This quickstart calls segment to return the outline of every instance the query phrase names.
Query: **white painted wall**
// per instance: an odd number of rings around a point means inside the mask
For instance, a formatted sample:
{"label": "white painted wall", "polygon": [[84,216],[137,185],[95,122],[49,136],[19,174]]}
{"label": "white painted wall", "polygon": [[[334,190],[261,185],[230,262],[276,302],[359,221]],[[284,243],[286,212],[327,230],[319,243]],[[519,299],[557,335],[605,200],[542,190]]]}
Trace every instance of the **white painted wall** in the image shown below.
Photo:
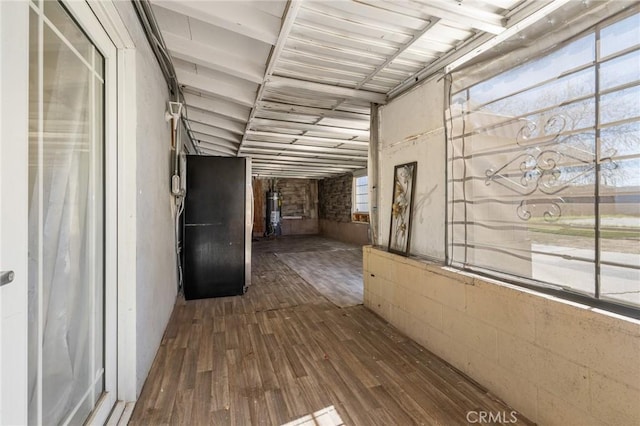
{"label": "white painted wall", "polygon": [[131,2],[115,2],[119,13],[135,43],[136,139],[136,253],[135,279],[131,279],[130,285],[135,286],[135,349],[136,356],[135,377],[135,398],[139,395],[154,358],[175,303],[177,291],[177,274],[172,211],[172,200],[169,183],[172,169],[170,139],[170,125],[163,119],[169,94],[166,83],[141,27]]}
{"label": "white painted wall", "polygon": [[394,165],[417,161],[417,171],[411,228],[410,254],[428,256],[439,259],[445,259],[445,210],[446,160],[444,123],[443,119],[444,85],[442,81],[433,81],[423,84],[379,109],[379,167],[378,171],[379,217],[379,234],[377,244],[388,246],[389,237]]}
{"label": "white painted wall", "polygon": [[[531,420],[543,425],[640,425],[640,321],[470,274],[464,274],[446,267],[399,256],[369,247],[364,247],[364,304],[424,347],[462,371]],[[460,423],[465,423],[465,413],[460,413]]]}

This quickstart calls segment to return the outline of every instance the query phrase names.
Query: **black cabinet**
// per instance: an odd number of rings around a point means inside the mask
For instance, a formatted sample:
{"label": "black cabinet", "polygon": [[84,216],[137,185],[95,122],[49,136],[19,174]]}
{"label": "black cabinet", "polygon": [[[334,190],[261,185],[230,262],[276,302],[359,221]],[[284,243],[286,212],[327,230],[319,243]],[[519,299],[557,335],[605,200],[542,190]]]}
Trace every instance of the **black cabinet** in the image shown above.
{"label": "black cabinet", "polygon": [[250,281],[250,260],[251,229],[246,228],[251,225],[250,194],[250,160],[245,158],[205,156],[189,155],[187,159],[186,190],[183,237],[183,272],[184,292],[186,300],[214,297],[239,295],[244,293]]}

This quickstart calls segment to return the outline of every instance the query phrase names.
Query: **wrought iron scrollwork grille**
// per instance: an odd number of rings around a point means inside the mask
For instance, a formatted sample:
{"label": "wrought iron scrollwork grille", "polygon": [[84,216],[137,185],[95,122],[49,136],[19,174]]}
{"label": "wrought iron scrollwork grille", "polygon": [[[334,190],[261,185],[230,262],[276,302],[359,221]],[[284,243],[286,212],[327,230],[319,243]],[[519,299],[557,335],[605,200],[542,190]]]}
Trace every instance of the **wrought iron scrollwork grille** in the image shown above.
{"label": "wrought iron scrollwork grille", "polygon": [[[562,116],[553,116],[546,121],[542,129],[543,134],[533,138],[535,144],[524,144],[534,136],[537,126],[533,123],[527,123],[518,131],[516,139],[517,145],[523,147],[523,151],[499,167],[486,169],[485,185],[498,184],[518,195],[528,197],[537,192],[549,196],[559,195],[572,186],[595,176],[596,166],[596,153],[571,145],[571,136],[561,137],[568,121]],[[515,210],[519,219],[527,221],[532,217],[532,210],[540,204],[544,204],[543,219],[550,222],[558,220],[562,215],[563,198],[560,196],[554,199],[546,199],[533,202],[523,199]],[[601,156],[600,162],[602,171],[610,171],[618,167],[612,159],[615,155],[615,149]],[[515,167],[518,171],[514,172]]]}

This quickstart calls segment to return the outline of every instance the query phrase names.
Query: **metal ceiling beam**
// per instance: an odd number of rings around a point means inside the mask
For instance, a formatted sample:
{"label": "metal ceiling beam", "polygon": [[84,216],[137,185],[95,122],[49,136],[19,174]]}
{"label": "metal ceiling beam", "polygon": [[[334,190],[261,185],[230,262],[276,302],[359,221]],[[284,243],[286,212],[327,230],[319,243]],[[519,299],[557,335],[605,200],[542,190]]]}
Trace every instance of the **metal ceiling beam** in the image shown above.
{"label": "metal ceiling beam", "polygon": [[361,156],[366,158],[368,154],[368,150],[357,150],[338,148],[332,148],[316,146],[282,143],[278,143],[261,141],[247,140],[242,148],[250,148],[248,147],[275,149],[313,152],[327,154],[339,154]]}
{"label": "metal ceiling beam", "polygon": [[209,113],[196,109],[189,109],[187,112],[187,117],[190,122],[198,122],[210,126],[226,130],[230,132],[242,135],[244,128],[243,124]]}
{"label": "metal ceiling beam", "polygon": [[208,153],[225,154],[229,156],[234,156],[234,150],[231,150],[216,146],[217,145],[209,145],[205,143],[199,143],[195,145],[199,151],[202,152]]}
{"label": "metal ceiling beam", "polygon": [[308,124],[317,124],[329,126],[360,130],[363,131],[369,131],[370,122],[359,120],[358,121],[346,119],[322,117],[315,115],[309,115],[299,114],[277,111],[259,109],[255,117],[263,119],[287,121]]}
{"label": "metal ceiling beam", "polygon": [[169,51],[173,57],[190,62],[240,78],[257,84],[261,84],[263,80],[261,64],[241,57],[232,55],[221,49],[217,49],[211,45],[201,43],[181,37],[165,31],[163,31],[163,38]]}
{"label": "metal ceiling beam", "polygon": [[500,34],[505,29],[503,16],[470,6],[463,1],[433,0],[421,2],[422,7],[420,9],[430,15],[456,23],[460,23],[485,32],[493,34]]}
{"label": "metal ceiling beam", "polygon": [[414,32],[411,36],[412,38],[406,43],[398,47],[397,51],[392,55],[388,57],[383,63],[379,65],[363,80],[355,87],[359,89],[372,79],[381,71],[385,68],[399,56],[402,54],[416,42],[427,32],[433,28],[441,19],[435,18],[429,22],[421,29]]}
{"label": "metal ceiling beam", "polygon": [[284,129],[292,129],[310,132],[320,132],[333,133],[353,137],[369,137],[369,131],[349,128],[310,124],[288,121],[269,119],[254,118],[251,124],[251,128],[260,127],[266,127]]}
{"label": "metal ceiling beam", "polygon": [[184,1],[166,1],[150,0],[153,4],[210,24],[264,43],[275,44],[278,38],[279,19],[269,14],[242,2],[227,2],[222,6],[217,2],[195,1],[188,2]]}
{"label": "metal ceiling beam", "polygon": [[319,180],[333,175],[329,173],[317,172],[307,172],[292,170],[282,169],[284,170],[275,170],[267,169],[253,170],[252,168],[252,176],[259,178],[269,179],[270,178],[275,178],[279,179],[283,178],[294,179],[308,179]]}
{"label": "metal ceiling beam", "polygon": [[252,160],[252,168],[255,164],[256,169],[260,168],[263,169],[284,169],[302,171],[321,172],[347,172],[353,169],[348,168],[334,167],[329,167],[325,165],[316,166],[310,165],[291,165],[277,164],[261,162],[258,160]]}
{"label": "metal ceiling beam", "polygon": [[242,156],[251,157],[253,161],[266,162],[270,164],[277,164],[285,166],[289,165],[296,166],[313,166],[320,170],[326,169],[330,167],[336,168],[340,168],[348,170],[357,170],[362,169],[367,167],[367,163],[349,163],[345,164],[339,163],[316,163],[300,161],[282,161],[278,160],[278,157],[271,157],[268,159],[261,159],[252,154],[244,154],[243,152]]}
{"label": "metal ceiling beam", "polygon": [[260,157],[254,155],[250,157],[252,157],[254,162],[264,164],[274,164],[285,165],[302,166],[321,169],[325,167],[344,168],[349,169],[353,169],[361,165],[350,163],[343,164],[334,162],[314,162],[302,161],[280,160],[279,157],[260,158]]}
{"label": "metal ceiling beam", "polygon": [[297,156],[301,158],[310,158],[345,161],[366,161],[368,157],[365,155],[334,154],[328,153],[317,153],[293,150],[285,150],[274,148],[275,149],[265,148],[257,148],[244,146],[241,152],[247,153],[248,152],[259,154],[263,154],[280,155],[280,154]]}
{"label": "metal ceiling beam", "polygon": [[192,92],[192,90],[185,90],[184,96],[188,111],[192,109],[193,107],[227,117],[242,123],[246,123],[250,112],[249,108],[221,99],[216,99],[203,96]]}
{"label": "metal ceiling beam", "polygon": [[339,165],[342,167],[347,167],[356,169],[366,167],[366,161],[343,161],[312,158],[307,158],[301,157],[280,155],[276,156],[256,153],[251,154],[247,153],[243,153],[244,156],[250,156],[253,158],[280,162],[299,163],[304,164],[313,163],[326,164]]}
{"label": "metal ceiling beam", "polygon": [[199,133],[194,132],[193,131],[191,135],[194,140],[202,141],[200,142],[205,142],[222,147],[235,150],[237,147],[237,143],[230,142],[226,140]]}
{"label": "metal ceiling beam", "polygon": [[319,172],[323,172],[326,167],[330,166],[334,169],[351,170],[355,170],[354,168],[337,165],[317,164],[309,163],[274,161],[264,159],[260,159],[253,156],[251,156],[252,162],[256,167],[261,166],[272,166],[297,168],[304,168],[308,170],[314,170]]}
{"label": "metal ceiling beam", "polygon": [[334,138],[319,137],[303,135],[293,135],[284,133],[266,132],[250,130],[245,132],[245,138],[249,136],[281,138],[281,139],[305,141],[322,143],[341,144],[368,146],[368,141],[363,141],[349,140]]}
{"label": "metal ceiling beam", "polygon": [[488,4],[502,9],[507,9],[513,5],[513,2],[510,0],[480,0],[481,4],[482,3]]}
{"label": "metal ceiling beam", "polygon": [[517,34],[550,14],[571,0],[555,0],[524,18],[504,31],[451,63],[445,67],[445,73],[448,73],[463,65],[483,53],[491,49],[511,37]]}
{"label": "metal ceiling beam", "polygon": [[261,101],[257,103],[258,107],[265,110],[306,115],[317,116],[325,118],[334,118],[358,121],[369,122],[369,115],[351,112],[311,107],[282,103],[266,101]]}
{"label": "metal ceiling beam", "polygon": [[238,144],[240,141],[240,136],[225,130],[209,126],[201,123],[189,121],[190,129],[192,133],[198,133],[222,139]]}
{"label": "metal ceiling beam", "polygon": [[[379,6],[381,2],[378,0],[374,0],[368,3],[360,1],[356,2],[315,2],[308,7],[319,11],[323,14],[345,16],[345,20],[356,16],[359,23],[371,27],[375,27],[391,31],[397,31],[397,26],[401,26],[408,31],[413,30],[418,30],[424,26],[424,19],[406,14],[390,11]],[[364,5],[369,7],[362,7]]]}
{"label": "metal ceiling beam", "polygon": [[281,179],[279,178],[296,179],[319,180],[333,175],[330,174],[313,173],[309,173],[290,171],[273,171],[266,170],[256,173],[252,173],[253,176],[266,179],[274,178]]}
{"label": "metal ceiling beam", "polygon": [[266,171],[266,170],[260,173],[252,173],[252,175],[261,178],[277,178],[300,179],[319,180],[323,178],[331,176],[331,174],[301,173],[291,172],[281,171],[283,172],[270,171]]}
{"label": "metal ceiling beam", "polygon": [[[411,34],[411,39],[404,44],[398,47],[395,53],[387,57],[385,61],[380,64],[359,83],[356,87],[356,89],[361,89],[362,87],[373,79],[391,63],[413,45],[426,33],[434,27],[440,20],[439,18],[432,18],[423,28]],[[341,101],[337,106],[341,105],[345,101]]]}
{"label": "metal ceiling beam", "polygon": [[[403,81],[387,93],[390,100],[405,92],[420,82],[437,74],[444,73],[444,68],[455,61],[478,48],[493,38],[492,34],[482,33],[484,34],[478,34],[442,56],[438,59]],[[519,9],[514,13],[507,15],[506,19],[508,23],[512,23],[507,29],[515,25],[540,9],[550,5],[558,1],[566,2],[568,0],[547,0],[546,2],[540,1],[529,2],[525,3],[524,7]]]}
{"label": "metal ceiling beam", "polygon": [[316,178],[320,178],[333,175],[337,175],[349,173],[353,172],[350,170],[323,170],[319,169],[313,170],[309,170],[297,168],[292,168],[285,166],[279,166],[275,167],[255,168],[252,171],[254,175],[264,176],[267,175],[277,177],[281,177],[290,176],[294,174],[299,175],[296,177]]}
{"label": "metal ceiling beam", "polygon": [[290,172],[309,173],[325,175],[328,174],[338,174],[353,173],[354,169],[334,168],[310,168],[302,166],[289,165],[279,164],[260,164],[262,163],[254,164],[252,158],[252,167],[254,172],[260,173],[268,171],[274,171],[278,170],[281,171],[285,170]]}
{"label": "metal ceiling beam", "polygon": [[286,88],[307,90],[320,93],[326,95],[333,95],[341,98],[356,99],[379,104],[386,104],[386,94],[359,89],[355,89],[344,87],[296,79],[286,77],[272,76],[268,80],[268,86],[271,88]]}
{"label": "metal ceiling beam", "polygon": [[301,6],[302,0],[289,0],[284,13],[279,33],[275,44],[270,53],[264,75],[256,97],[254,98],[250,115],[245,128],[245,134],[242,139],[238,148],[238,155],[246,137],[246,130],[250,129],[252,121],[257,111],[257,105],[262,99],[266,86],[268,78],[272,75],[275,65],[283,50]]}
{"label": "metal ceiling beam", "polygon": [[254,104],[254,91],[249,88],[233,84],[227,82],[223,82],[213,78],[178,69],[177,72],[179,81],[181,85],[185,85],[196,89],[201,92],[205,93],[245,106],[252,107]]}

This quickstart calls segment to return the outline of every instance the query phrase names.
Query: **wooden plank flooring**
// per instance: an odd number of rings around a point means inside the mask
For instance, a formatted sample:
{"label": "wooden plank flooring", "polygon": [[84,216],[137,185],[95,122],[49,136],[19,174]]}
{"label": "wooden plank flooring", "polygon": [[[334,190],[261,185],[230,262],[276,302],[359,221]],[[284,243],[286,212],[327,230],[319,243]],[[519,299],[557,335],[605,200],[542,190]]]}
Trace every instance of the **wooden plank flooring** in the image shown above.
{"label": "wooden plank flooring", "polygon": [[[274,250],[255,244],[253,260],[253,284],[245,296],[177,302],[154,362],[130,421],[132,425],[182,424],[187,425],[280,425],[317,413],[337,413],[345,425],[467,424],[465,415],[469,410],[511,411],[445,363],[416,344],[362,305],[341,308],[333,304],[279,259]],[[305,241],[292,239],[292,246],[304,247]],[[289,250],[285,241],[279,241],[282,252]],[[531,424],[522,417],[519,424]]]}
{"label": "wooden plank flooring", "polygon": [[333,303],[340,307],[348,307],[363,303],[362,248],[357,246],[329,246],[327,242],[334,243],[330,240],[314,237],[306,239],[308,243],[305,247],[300,240],[296,241],[298,252],[276,252],[277,257]]}

